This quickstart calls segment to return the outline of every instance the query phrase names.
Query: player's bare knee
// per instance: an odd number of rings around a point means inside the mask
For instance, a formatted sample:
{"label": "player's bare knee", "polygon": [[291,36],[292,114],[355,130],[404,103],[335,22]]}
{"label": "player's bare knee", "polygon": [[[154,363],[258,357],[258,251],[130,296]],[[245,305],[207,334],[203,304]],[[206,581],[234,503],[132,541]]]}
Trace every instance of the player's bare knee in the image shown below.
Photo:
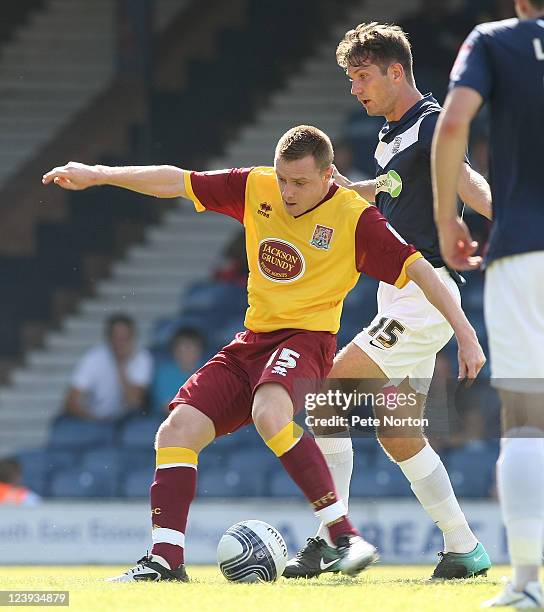
{"label": "player's bare knee", "polygon": [[176,446],[180,446],[189,448],[198,452],[215,438],[215,432],[212,421],[205,415],[192,406],[182,404],[171,411],[170,415],[161,425],[157,433],[155,447]]}
{"label": "player's bare knee", "polygon": [[274,413],[274,407],[272,403],[265,401],[254,402],[252,410],[252,418],[258,432],[265,441],[271,438],[276,433],[276,429],[281,429],[278,424],[284,420],[278,415]]}
{"label": "player's bare knee", "polygon": [[425,445],[425,439],[422,432],[411,432],[411,437],[394,437],[391,432],[383,431],[378,432],[378,441],[386,453],[393,461],[398,462],[404,461],[416,455]]}
{"label": "player's bare knee", "polygon": [[265,441],[269,440],[284,427],[292,421],[293,415],[293,406],[291,398],[285,388],[278,384],[272,383],[267,383],[258,388],[254,398],[252,409],[252,418],[258,432]]}

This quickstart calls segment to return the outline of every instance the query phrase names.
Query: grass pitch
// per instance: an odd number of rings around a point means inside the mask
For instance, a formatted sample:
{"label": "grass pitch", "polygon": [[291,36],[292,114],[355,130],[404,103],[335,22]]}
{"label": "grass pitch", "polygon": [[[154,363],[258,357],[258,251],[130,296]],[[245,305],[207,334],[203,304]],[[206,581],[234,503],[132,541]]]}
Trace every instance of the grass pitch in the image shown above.
{"label": "grass pitch", "polygon": [[130,584],[104,583],[104,578],[117,574],[127,568],[99,566],[25,567],[0,568],[0,590],[66,590],[70,592],[70,605],[68,610],[102,612],[165,612],[169,611],[206,612],[277,612],[329,610],[335,612],[355,611],[374,612],[414,611],[419,612],[447,612],[477,610],[482,601],[494,595],[502,589],[501,576],[510,573],[507,567],[496,567],[484,578],[438,583],[429,583],[428,578],[432,571],[430,566],[378,566],[368,570],[355,579],[328,574],[312,580],[281,580],[274,584],[260,584],[240,585],[227,583],[216,567],[193,566],[188,568],[191,579],[190,584],[168,583],[150,583]]}

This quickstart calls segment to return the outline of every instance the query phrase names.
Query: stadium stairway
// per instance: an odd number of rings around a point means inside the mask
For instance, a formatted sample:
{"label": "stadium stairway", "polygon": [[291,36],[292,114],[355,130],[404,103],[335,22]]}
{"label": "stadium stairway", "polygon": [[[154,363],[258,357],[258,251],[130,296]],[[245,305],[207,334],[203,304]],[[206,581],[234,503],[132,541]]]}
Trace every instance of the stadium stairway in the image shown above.
{"label": "stadium stairway", "polygon": [[207,214],[196,215],[190,202],[182,201],[179,207],[166,213],[161,225],[149,228],[143,245],[136,245],[130,249],[126,258],[114,264],[111,278],[99,282],[95,296],[82,302],[77,314],[67,317],[61,331],[50,332],[46,337],[45,348],[28,353],[26,366],[14,371],[11,385],[0,389],[0,455],[5,455],[18,449],[39,447],[45,443],[50,422],[58,414],[74,364],[83,351],[102,339],[104,319],[110,314],[121,311],[131,314],[137,322],[142,342],[148,342],[153,323],[159,318],[179,311],[183,292],[191,283],[206,276],[237,224],[231,219],[217,215]]}
{"label": "stadium stairway", "polygon": [[[192,282],[204,276],[237,225],[234,221],[217,215],[195,215],[185,201],[182,206],[165,214],[159,226],[148,229],[145,244],[131,248],[127,257],[115,265],[110,279],[99,282],[96,297],[84,300],[77,315],[67,317],[61,331],[47,334],[44,349],[30,352],[26,366],[15,371],[10,386],[0,389],[0,455],[24,448],[38,447],[46,442],[49,423],[57,415],[75,360],[88,347],[101,338],[104,318],[114,311],[123,310],[132,314],[139,325],[142,339],[148,340],[153,320],[178,312],[182,291]],[[211,162],[207,167],[212,168],[269,163],[277,139],[287,127],[300,123],[312,123],[328,131],[333,138],[338,135],[347,112],[357,108],[356,102],[350,98],[348,81],[334,61],[334,49],[346,29],[364,20],[390,21],[399,16],[399,9],[395,0],[364,0],[351,9],[343,21],[324,42],[318,52],[290,77],[284,90],[274,95],[258,115],[255,123],[243,130],[240,137],[228,147],[226,155]],[[419,0],[405,0],[402,9],[408,13],[419,8]]]}
{"label": "stadium stairway", "polygon": [[[34,11],[0,52],[0,184],[4,183],[24,161],[28,159],[101,91],[106,87],[113,76],[115,63],[115,39],[113,13],[116,0],[49,0],[42,9]],[[188,0],[157,0],[156,30],[163,30]]]}
{"label": "stadium stairway", "polygon": [[334,140],[339,137],[348,114],[359,109],[364,112],[357,101],[349,92],[349,82],[335,61],[336,46],[347,29],[359,23],[372,21],[393,22],[418,10],[421,0],[405,0],[400,7],[397,0],[361,0],[353,3],[346,16],[329,34],[314,57],[308,59],[297,73],[291,75],[286,88],[273,95],[257,116],[256,121],[242,130],[238,139],[228,147],[225,154],[213,160],[209,168],[216,168],[270,164],[273,150],[278,139],[288,128],[300,124],[311,124],[322,129]]}

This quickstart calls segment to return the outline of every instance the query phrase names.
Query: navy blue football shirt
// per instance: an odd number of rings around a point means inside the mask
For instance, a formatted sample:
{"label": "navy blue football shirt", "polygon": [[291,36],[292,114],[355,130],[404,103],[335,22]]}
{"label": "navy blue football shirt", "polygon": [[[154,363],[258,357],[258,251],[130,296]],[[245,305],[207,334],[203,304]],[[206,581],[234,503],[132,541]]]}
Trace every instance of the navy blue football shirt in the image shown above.
{"label": "navy blue football shirt", "polygon": [[544,20],[508,20],[478,25],[470,34],[461,48],[451,74],[450,87],[465,86],[473,89],[489,102],[490,132],[490,177],[493,201],[493,224],[487,261],[527,252],[544,250],[544,175],[544,138]]}
{"label": "navy blue football shirt", "polygon": [[395,229],[408,243],[413,244],[432,265],[438,267],[445,265],[441,257],[437,232],[433,215],[433,199],[430,162],[432,140],[441,107],[431,94],[427,94],[413,106],[397,121],[385,123],[379,134],[379,142],[375,151],[376,174],[376,205]]}

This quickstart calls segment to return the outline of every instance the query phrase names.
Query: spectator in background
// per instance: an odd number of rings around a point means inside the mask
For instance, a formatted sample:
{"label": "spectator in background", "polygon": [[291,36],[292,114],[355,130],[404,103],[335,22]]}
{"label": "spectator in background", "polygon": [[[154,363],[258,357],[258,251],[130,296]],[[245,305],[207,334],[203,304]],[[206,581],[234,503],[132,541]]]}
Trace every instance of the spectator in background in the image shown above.
{"label": "spectator in background", "polygon": [[156,365],[151,391],[151,401],[153,411],[167,414],[169,403],[186,381],[204,362],[204,339],[200,332],[192,328],[180,328],[171,341],[171,357]]}
{"label": "spectator in background", "polygon": [[105,333],[105,342],[90,349],[80,360],[75,369],[65,402],[66,413],[80,418],[94,420],[118,418],[131,411],[137,411],[143,408],[152,375],[152,358],[147,350],[138,348],[136,344],[137,335],[134,321],[128,315],[119,313],[111,316],[106,322]]}
{"label": "spectator in background", "polygon": [[7,505],[33,506],[41,502],[41,497],[21,484],[21,467],[17,459],[13,458],[0,459],[0,506]]}
{"label": "spectator in background", "polygon": [[221,256],[221,262],[215,269],[213,273],[214,280],[233,283],[241,285],[245,287],[247,283],[249,271],[247,260],[245,241],[245,232],[242,230],[237,232],[225,248]]}

